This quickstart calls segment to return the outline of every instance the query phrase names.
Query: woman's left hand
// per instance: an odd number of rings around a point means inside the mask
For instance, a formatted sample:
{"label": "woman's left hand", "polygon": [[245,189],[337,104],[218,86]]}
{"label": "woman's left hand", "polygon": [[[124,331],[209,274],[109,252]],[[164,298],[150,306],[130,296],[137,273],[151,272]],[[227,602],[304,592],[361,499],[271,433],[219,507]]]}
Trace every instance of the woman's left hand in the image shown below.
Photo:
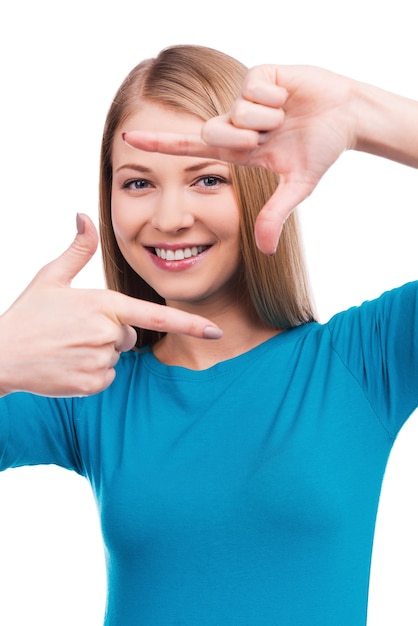
{"label": "woman's left hand", "polygon": [[242,92],[227,114],[213,118],[203,124],[200,136],[134,131],[124,134],[125,141],[134,147],[144,150],[191,156],[208,157],[242,165],[263,167],[271,170],[279,176],[280,183],[276,191],[261,211],[256,222],[255,232],[258,248],[269,255],[276,249],[283,223],[296,206],[309,196],[323,175],[342,153],[355,143],[355,117],[352,106],[354,81],[323,69],[306,66],[285,66],[263,65],[254,68],[248,72],[243,84]]}

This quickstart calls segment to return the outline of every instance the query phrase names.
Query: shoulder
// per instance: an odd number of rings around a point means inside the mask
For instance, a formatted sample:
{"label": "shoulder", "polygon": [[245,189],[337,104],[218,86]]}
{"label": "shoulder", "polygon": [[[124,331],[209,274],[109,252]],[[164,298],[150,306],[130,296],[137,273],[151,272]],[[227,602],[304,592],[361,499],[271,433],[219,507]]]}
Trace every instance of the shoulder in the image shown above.
{"label": "shoulder", "polygon": [[352,333],[362,327],[372,327],[382,332],[410,333],[417,329],[418,317],[418,281],[413,281],[385,292],[375,299],[365,301],[360,305],[352,307],[333,316],[326,325],[335,337],[342,333]]}

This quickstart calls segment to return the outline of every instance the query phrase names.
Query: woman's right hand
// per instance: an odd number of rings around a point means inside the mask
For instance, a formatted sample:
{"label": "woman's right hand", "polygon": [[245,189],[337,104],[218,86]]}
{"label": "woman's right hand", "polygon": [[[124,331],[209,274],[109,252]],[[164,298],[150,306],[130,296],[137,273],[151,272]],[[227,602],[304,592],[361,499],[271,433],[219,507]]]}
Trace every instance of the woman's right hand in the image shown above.
{"label": "woman's right hand", "polygon": [[201,338],[216,338],[221,336],[221,330],[207,319],[165,306],[143,301],[109,290],[71,289],[72,280],[91,258],[95,252],[98,244],[97,231],[88,216],[78,216],[78,234],[69,248],[58,258],[41,269],[27,288],[10,308],[0,318],[0,396],[16,391],[26,391],[45,396],[70,396],[95,394],[111,384],[115,376],[115,368],[120,352],[132,349],[136,342],[136,332],[132,326],[161,331],[186,334]]}

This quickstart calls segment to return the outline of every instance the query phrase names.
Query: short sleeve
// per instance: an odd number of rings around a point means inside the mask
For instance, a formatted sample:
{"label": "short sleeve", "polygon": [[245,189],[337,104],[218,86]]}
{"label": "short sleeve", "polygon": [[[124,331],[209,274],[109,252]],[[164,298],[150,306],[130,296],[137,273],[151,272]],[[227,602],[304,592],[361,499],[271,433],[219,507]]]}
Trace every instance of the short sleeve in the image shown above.
{"label": "short sleeve", "polygon": [[379,298],[364,303],[332,318],[328,324],[331,334],[333,347],[362,388],[377,416],[385,428],[392,436],[396,436],[404,422],[418,406],[418,282],[412,282],[401,287],[385,293]]}
{"label": "short sleeve", "polygon": [[8,468],[28,465],[53,464],[82,473],[73,416],[74,401],[70,399],[47,398],[26,393],[13,393],[0,399],[0,471]]}

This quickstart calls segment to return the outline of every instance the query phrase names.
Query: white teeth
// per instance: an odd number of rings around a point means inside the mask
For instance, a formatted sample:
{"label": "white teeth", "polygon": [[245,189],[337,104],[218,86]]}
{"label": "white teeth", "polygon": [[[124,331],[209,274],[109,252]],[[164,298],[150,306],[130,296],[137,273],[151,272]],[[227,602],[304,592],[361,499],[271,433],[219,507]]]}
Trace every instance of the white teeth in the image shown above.
{"label": "white teeth", "polygon": [[164,260],[172,261],[176,260],[177,261],[196,256],[206,250],[208,246],[192,246],[194,247],[181,249],[171,250],[172,249],[155,248],[156,255]]}

